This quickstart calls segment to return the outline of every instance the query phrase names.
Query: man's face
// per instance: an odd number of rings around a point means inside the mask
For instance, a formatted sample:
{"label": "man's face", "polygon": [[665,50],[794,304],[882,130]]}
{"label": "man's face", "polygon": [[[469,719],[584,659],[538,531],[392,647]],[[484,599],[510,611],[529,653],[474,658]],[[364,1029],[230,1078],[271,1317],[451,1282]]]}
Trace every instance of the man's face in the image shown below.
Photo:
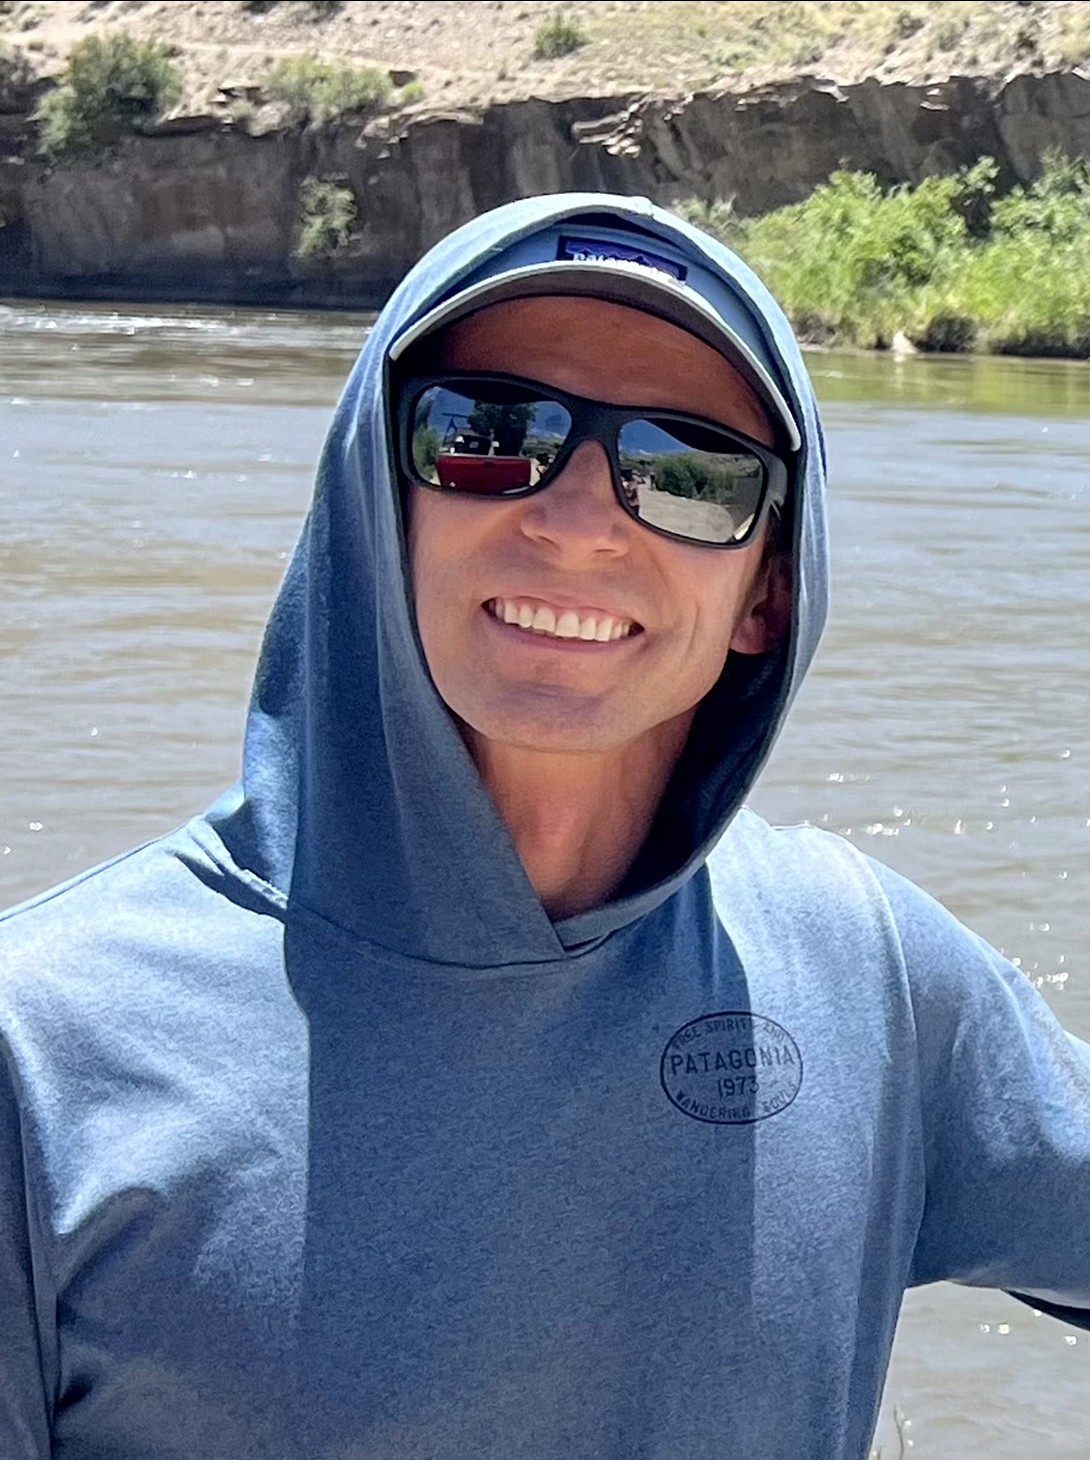
{"label": "man's face", "polygon": [[[602,445],[586,441],[546,490],[515,501],[474,500],[413,487],[409,509],[409,545],[418,627],[431,674],[444,701],[467,728],[471,747],[482,738],[536,751],[598,753],[620,750],[649,735],[671,744],[719,676],[730,648],[751,654],[769,647],[763,533],[745,547],[724,551],[664,539],[632,519],[616,499]],[[454,324],[431,339],[424,368],[504,371],[613,404],[679,409],[705,416],[771,444],[771,432],[763,409],[747,383],[719,353],[678,327],[628,307],[590,298],[539,297],[494,304]],[[559,637],[541,630],[550,620],[575,613],[582,632],[593,617],[596,637]],[[524,621],[530,609],[539,628],[505,622],[512,604]],[[622,626],[623,637],[602,638],[605,620]]]}

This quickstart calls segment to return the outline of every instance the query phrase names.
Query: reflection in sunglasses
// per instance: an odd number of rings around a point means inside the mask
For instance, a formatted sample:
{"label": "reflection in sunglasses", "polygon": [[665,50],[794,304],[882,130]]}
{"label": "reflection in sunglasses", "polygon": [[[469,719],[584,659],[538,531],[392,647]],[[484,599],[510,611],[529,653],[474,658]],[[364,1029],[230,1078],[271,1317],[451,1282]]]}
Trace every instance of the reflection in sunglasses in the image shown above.
{"label": "reflection in sunglasses", "polygon": [[521,495],[547,485],[551,473],[566,452],[583,440],[598,440],[606,450],[619,503],[644,525],[687,540],[715,546],[742,542],[758,520],[769,479],[770,463],[783,475],[783,465],[774,454],[715,423],[683,414],[643,415],[624,408],[562,395],[547,399],[533,393],[533,384],[510,377],[481,376],[425,382],[410,403],[411,470],[418,481],[442,489],[483,497]]}

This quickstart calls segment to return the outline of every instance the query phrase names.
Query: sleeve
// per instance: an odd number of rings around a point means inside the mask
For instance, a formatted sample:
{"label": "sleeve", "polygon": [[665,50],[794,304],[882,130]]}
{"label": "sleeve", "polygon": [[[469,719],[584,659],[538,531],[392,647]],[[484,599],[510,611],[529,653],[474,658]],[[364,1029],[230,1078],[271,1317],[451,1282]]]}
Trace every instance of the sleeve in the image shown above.
{"label": "sleeve", "polygon": [[913,1286],[943,1280],[1003,1289],[1068,1323],[1090,1329],[1090,1046],[1065,1032],[1028,978],[918,889],[884,868],[877,871],[898,927],[916,1023],[926,1195],[910,1280]]}
{"label": "sleeve", "polygon": [[6,1460],[47,1460],[51,1453],[49,1391],[46,1383],[40,1320],[41,1300],[35,1279],[32,1203],[25,1177],[23,1132],[18,1103],[0,1039],[0,1455]]}

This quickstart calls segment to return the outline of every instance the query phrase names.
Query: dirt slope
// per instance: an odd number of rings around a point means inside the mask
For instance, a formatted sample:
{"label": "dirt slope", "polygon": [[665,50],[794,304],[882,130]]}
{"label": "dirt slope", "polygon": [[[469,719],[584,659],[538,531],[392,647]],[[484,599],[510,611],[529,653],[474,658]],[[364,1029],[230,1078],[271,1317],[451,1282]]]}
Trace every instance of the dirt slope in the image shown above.
{"label": "dirt slope", "polygon": [[[298,51],[415,73],[423,87],[419,106],[447,108],[530,96],[555,97],[647,91],[677,95],[718,85],[735,89],[802,74],[818,74],[849,83],[867,76],[920,83],[957,74],[1008,76],[1014,72],[1062,69],[1090,60],[1090,6],[1079,0],[978,3],[854,0],[832,3],[780,0],[770,3],[705,3],[701,0],[601,0],[563,5],[541,0],[272,0],[0,0],[0,46],[23,53],[39,75],[55,74],[73,42],[92,32],[122,29],[176,46],[187,86],[180,110],[203,111],[222,104],[220,86],[258,86],[275,58]],[[586,43],[557,59],[534,59],[535,33],[558,15],[579,29]]]}

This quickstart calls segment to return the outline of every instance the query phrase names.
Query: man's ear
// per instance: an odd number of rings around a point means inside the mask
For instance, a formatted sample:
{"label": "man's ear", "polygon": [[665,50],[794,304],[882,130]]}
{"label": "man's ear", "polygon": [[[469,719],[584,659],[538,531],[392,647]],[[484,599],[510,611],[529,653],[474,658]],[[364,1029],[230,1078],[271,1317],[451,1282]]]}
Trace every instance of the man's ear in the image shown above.
{"label": "man's ear", "polygon": [[789,631],[792,601],[792,567],[790,554],[773,549],[766,553],[750,592],[747,605],[735,628],[730,645],[732,652],[755,654],[767,652],[785,639]]}

